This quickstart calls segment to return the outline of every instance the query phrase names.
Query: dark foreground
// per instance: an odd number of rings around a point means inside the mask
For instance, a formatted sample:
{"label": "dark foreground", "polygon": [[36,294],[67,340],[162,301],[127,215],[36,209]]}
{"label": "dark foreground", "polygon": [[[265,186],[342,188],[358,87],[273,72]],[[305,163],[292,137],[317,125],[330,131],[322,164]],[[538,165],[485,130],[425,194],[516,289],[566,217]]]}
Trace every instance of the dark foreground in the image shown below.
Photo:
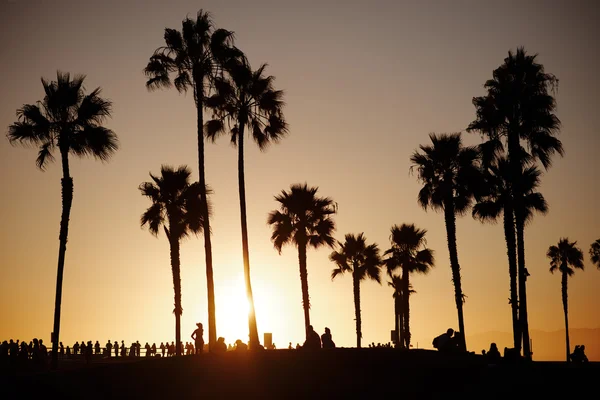
{"label": "dark foreground", "polygon": [[179,358],[151,359],[134,362],[108,362],[50,372],[40,372],[4,370],[0,378],[0,398],[97,399],[188,399],[224,398],[243,399],[266,398],[308,398],[345,399],[398,397],[403,399],[418,398],[482,398],[556,398],[560,395],[571,397],[597,392],[600,364],[592,363],[582,366],[568,366],[563,363],[533,363],[529,365],[509,365],[487,366],[481,356],[466,355],[449,357],[425,350],[397,351],[390,349],[338,349],[312,353],[284,350],[266,351],[259,353],[228,353],[223,355],[187,356]]}

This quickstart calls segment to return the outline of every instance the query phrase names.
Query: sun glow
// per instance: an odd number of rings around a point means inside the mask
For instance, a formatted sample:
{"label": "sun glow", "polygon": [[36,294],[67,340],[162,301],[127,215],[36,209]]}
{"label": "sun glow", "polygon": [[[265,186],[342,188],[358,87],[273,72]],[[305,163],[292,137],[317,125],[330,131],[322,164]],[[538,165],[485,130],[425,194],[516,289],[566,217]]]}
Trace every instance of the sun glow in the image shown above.
{"label": "sun glow", "polygon": [[216,299],[218,335],[225,338],[226,343],[232,343],[239,339],[247,343],[248,338],[248,315],[250,307],[246,295],[244,278],[242,274],[222,285]]}

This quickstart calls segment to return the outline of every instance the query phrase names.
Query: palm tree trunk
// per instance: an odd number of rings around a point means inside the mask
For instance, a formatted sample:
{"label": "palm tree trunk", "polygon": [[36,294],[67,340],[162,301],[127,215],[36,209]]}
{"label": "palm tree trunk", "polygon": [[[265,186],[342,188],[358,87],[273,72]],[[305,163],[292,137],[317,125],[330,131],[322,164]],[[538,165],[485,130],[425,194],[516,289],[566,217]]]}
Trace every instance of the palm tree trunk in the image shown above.
{"label": "palm tree trunk", "polygon": [[456,237],[456,229],[454,207],[453,199],[449,198],[444,201],[444,207],[445,221],[450,259],[452,273],[452,277],[455,291],[455,299],[458,315],[459,330],[462,336],[461,350],[466,352],[466,337],[464,324],[463,303],[463,295],[461,283],[460,267],[458,259]]}
{"label": "palm tree trunk", "polygon": [[199,166],[199,183],[202,189],[202,212],[204,216],[203,225],[203,231],[205,254],[207,289],[208,313],[208,328],[209,350],[212,351],[217,339],[216,326],[216,311],[215,296],[213,274],[212,249],[207,195],[205,192],[206,185],[204,159],[203,113],[203,104],[204,96],[202,80],[195,80],[197,117],[198,164]]}
{"label": "palm tree trunk", "polygon": [[360,282],[357,277],[355,272],[353,272],[353,288],[354,296],[355,316],[356,326],[357,344],[357,348],[361,348],[361,340],[362,336],[361,327],[361,321],[360,298]]}
{"label": "palm tree trunk", "polygon": [[73,180],[70,174],[68,160],[68,150],[61,150],[61,155],[63,174],[63,178],[61,179],[62,211],[59,238],[59,251],[57,273],[55,301],[54,319],[54,323],[52,339],[52,352],[51,365],[52,369],[57,369],[58,363],[58,350],[59,342],[62,294],[62,288],[65,258],[68,235],[69,220],[73,197]]}
{"label": "palm tree trunk", "polygon": [[309,315],[310,306],[308,286],[307,271],[307,266],[306,247],[307,245],[305,241],[299,241],[298,246],[298,252],[300,275],[303,309],[304,313],[305,327],[305,333],[307,333],[310,325],[310,313]]}
{"label": "palm tree trunk", "polygon": [[172,230],[170,230],[169,240],[170,246],[170,255],[172,272],[174,289],[174,298],[175,330],[176,352],[177,357],[181,355],[181,317],[182,313],[181,292],[180,258],[180,247],[178,234]]}
{"label": "palm tree trunk", "polygon": [[410,295],[409,290],[410,285],[409,280],[409,273],[407,268],[403,268],[402,275],[402,280],[404,285],[403,292],[404,290],[403,297],[404,304],[403,309],[403,314],[402,318],[404,323],[403,328],[404,341],[403,345],[406,349],[410,349],[411,334],[410,331],[410,316],[409,299]]}
{"label": "palm tree trunk", "polygon": [[510,302],[512,314],[513,332],[513,345],[520,353],[521,349],[518,314],[517,272],[517,265],[516,242],[514,218],[512,205],[508,204],[504,208],[503,214],[504,230],[507,249],[507,253],[509,265],[510,287]]}
{"label": "palm tree trunk", "polygon": [[403,337],[403,336],[400,331],[400,326],[402,326],[400,322],[401,314],[401,298],[400,298],[397,293],[394,298],[394,302],[395,330],[395,335],[396,345],[401,348],[401,341]]}
{"label": "palm tree trunk", "polygon": [[244,133],[245,121],[239,121],[238,148],[238,176],[241,218],[242,244],[243,252],[244,272],[247,296],[249,307],[248,321],[249,323],[249,348],[255,348],[260,345],[257,328],[250,274],[249,249],[247,225],[246,204],[244,166]]}
{"label": "palm tree trunk", "polygon": [[564,313],[565,321],[565,327],[566,349],[566,361],[570,363],[570,340],[569,336],[568,313],[568,293],[567,288],[568,280],[568,276],[566,272],[562,272],[562,282],[561,286],[562,292],[562,297]]}
{"label": "palm tree trunk", "polygon": [[527,277],[525,265],[524,234],[524,222],[523,218],[519,216],[520,212],[515,212],[516,220],[517,241],[519,289],[519,312],[520,332],[522,336],[523,354],[526,360],[531,360],[530,341],[528,325],[526,282]]}

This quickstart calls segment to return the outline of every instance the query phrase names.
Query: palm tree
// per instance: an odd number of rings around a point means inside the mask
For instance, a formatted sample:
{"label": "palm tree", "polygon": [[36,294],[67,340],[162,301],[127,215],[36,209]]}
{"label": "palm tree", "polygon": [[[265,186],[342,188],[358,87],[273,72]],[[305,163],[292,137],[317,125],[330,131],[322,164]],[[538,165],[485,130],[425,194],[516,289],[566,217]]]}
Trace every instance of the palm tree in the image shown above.
{"label": "palm tree", "polygon": [[247,297],[250,305],[249,320],[250,341],[251,347],[258,344],[258,335],[250,276],[249,245],[247,223],[244,160],[244,143],[246,128],[251,133],[254,140],[262,151],[272,142],[278,142],[288,131],[283,115],[282,110],[284,104],[282,100],[283,92],[273,88],[274,76],[263,76],[266,65],[262,65],[259,69],[253,72],[246,59],[240,60],[230,61],[226,66],[231,78],[219,77],[214,80],[216,92],[211,98],[207,99],[207,105],[213,109],[214,113],[213,119],[206,123],[206,135],[214,141],[220,135],[225,133],[227,123],[232,143],[238,147],[238,176],[244,269]]}
{"label": "palm tree", "polygon": [[73,197],[73,179],[70,174],[69,161],[69,153],[79,157],[91,156],[106,162],[118,147],[116,134],[101,124],[111,115],[112,102],[100,97],[101,89],[97,88],[86,96],[83,84],[86,76],[78,75],[71,78],[70,74],[58,71],[56,81],[48,81],[42,77],[42,83],[45,94],[43,100],[35,104],[27,104],[17,110],[18,121],[9,126],[7,137],[11,144],[35,145],[39,147],[36,165],[43,171],[50,162],[54,161],[53,151],[57,148],[60,154],[63,176],[61,180],[62,194],[62,210],[59,239],[59,247],[53,332],[52,339],[52,367],[56,369],[59,342],[63,276],[70,215]]}
{"label": "palm tree", "polygon": [[181,166],[176,169],[162,165],[160,177],[150,174],[153,182],[145,182],[140,185],[139,189],[141,193],[152,201],[152,205],[142,214],[140,222],[142,227],[147,225],[151,234],[157,236],[162,226],[169,241],[171,265],[174,289],[174,302],[176,349],[176,356],[181,355],[181,326],[180,321],[183,310],[181,302],[180,249],[180,241],[193,233],[197,234],[202,232],[205,217],[202,198],[208,194],[208,190],[203,190],[199,183],[189,183],[191,172],[187,166]]}
{"label": "palm tree", "polygon": [[[492,160],[485,169],[485,179],[487,183],[486,195],[475,204],[472,211],[473,217],[484,222],[494,222],[502,213],[505,237],[509,262],[510,290],[510,302],[512,311],[514,348],[521,350],[521,337],[519,328],[518,311],[516,239],[513,209],[513,199],[511,191],[511,169],[508,161],[504,156]],[[524,168],[520,179],[522,183],[522,198],[519,202],[526,212],[526,219],[530,220],[535,210],[541,213],[547,213],[547,205],[543,196],[536,191],[540,183],[540,172],[534,165]]]}
{"label": "palm tree", "polygon": [[460,133],[453,134],[429,135],[433,145],[426,146],[421,144],[420,151],[415,151],[411,157],[412,164],[411,169],[416,168],[418,172],[418,179],[424,184],[418,195],[418,202],[426,210],[430,208],[444,211],[445,221],[452,274],[455,292],[455,300],[458,313],[459,329],[462,335],[462,350],[466,350],[463,309],[464,295],[462,290],[460,269],[456,241],[456,215],[462,215],[468,210],[473,200],[474,194],[479,191],[482,186],[482,177],[478,165],[479,152],[477,148],[463,146]]}
{"label": "palm tree", "polygon": [[[197,112],[197,130],[199,181],[201,188],[206,185],[204,156],[203,113],[206,99],[214,78],[222,73],[221,64],[225,63],[228,58],[241,56],[241,52],[233,46],[233,32],[222,29],[215,29],[209,13],[199,9],[196,20],[187,18],[182,21],[182,28],[181,32],[175,29],[166,28],[164,34],[165,45],[156,49],[144,70],[147,80],[146,85],[149,90],[154,90],[162,88],[170,88],[173,84],[180,94],[192,90]],[[205,218],[203,227],[206,267],[209,327],[209,345],[211,350],[217,339],[216,328],[216,309],[214,291],[212,251],[210,232],[210,222],[208,216],[208,200],[203,197],[203,205]]]}
{"label": "palm tree", "polygon": [[583,259],[583,252],[576,245],[577,242],[569,242],[567,238],[561,238],[557,245],[550,246],[547,253],[547,257],[551,260],[550,265],[550,272],[553,273],[558,270],[562,274],[561,287],[565,323],[566,345],[566,361],[570,362],[570,346],[569,337],[568,314],[568,277],[573,275],[575,271],[572,267],[584,270]]}
{"label": "palm tree", "polygon": [[[546,170],[551,166],[551,159],[554,154],[564,155],[562,144],[556,137],[560,127],[560,120],[555,116],[556,102],[551,93],[557,87],[558,81],[554,75],[546,73],[542,64],[536,62],[537,55],[528,55],[523,48],[518,48],[516,54],[510,51],[503,64],[493,72],[493,78],[484,83],[488,94],[473,99],[477,114],[477,119],[469,125],[468,131],[476,131],[495,141],[502,142],[507,151],[511,174],[511,193],[516,200],[522,198],[523,186],[520,180],[521,172],[526,166],[539,161]],[[525,266],[524,229],[528,216],[523,204],[514,202],[514,212],[517,242],[517,251],[519,286],[519,310],[520,330],[522,334],[524,355],[527,359],[531,359],[527,311],[526,278],[528,274]],[[522,141],[528,149],[523,148]]]}
{"label": "palm tree", "polygon": [[590,247],[590,251],[589,251],[592,263],[595,264],[600,270],[600,239],[597,239]]}
{"label": "palm tree", "polygon": [[362,233],[358,235],[349,234],[345,235],[345,243],[338,242],[340,249],[331,253],[329,257],[332,262],[337,266],[332,272],[331,276],[332,280],[337,276],[346,272],[352,274],[357,341],[357,348],[361,348],[362,331],[361,326],[360,291],[360,282],[367,279],[371,279],[381,284],[380,274],[381,260],[377,244],[373,244],[367,245],[365,235]]}
{"label": "palm tree", "polygon": [[404,346],[408,349],[410,348],[410,313],[409,300],[411,291],[410,274],[415,272],[427,274],[435,264],[434,255],[434,251],[426,247],[426,241],[425,236],[428,231],[416,228],[414,224],[402,224],[401,226],[395,225],[391,228],[391,248],[384,252],[384,256],[388,256],[383,261],[387,269],[388,275],[392,276],[394,271],[399,268],[403,271],[401,279],[403,284],[402,309],[400,330],[403,341],[399,342],[401,347]]}
{"label": "palm tree", "polygon": [[[403,330],[400,328],[404,326],[404,310],[403,306],[404,302],[404,283],[400,275],[391,275],[391,282],[388,282],[388,285],[394,289],[393,297],[394,299],[395,331],[396,337],[396,344],[399,346],[403,346],[404,341],[403,340]],[[407,294],[410,295],[417,292],[412,289],[412,285],[410,283]]]}
{"label": "palm tree", "polygon": [[309,311],[310,307],[307,271],[307,247],[310,246],[316,249],[325,245],[334,248],[335,240],[332,235],[335,230],[333,216],[337,211],[337,206],[330,197],[317,197],[318,187],[309,187],[305,184],[293,184],[288,192],[284,190],[274,198],[279,204],[279,210],[275,210],[269,213],[267,223],[273,227],[273,232],[271,238],[275,248],[280,254],[284,245],[289,244],[295,245],[298,250],[299,265],[305,325],[305,332],[310,325],[310,316]]}

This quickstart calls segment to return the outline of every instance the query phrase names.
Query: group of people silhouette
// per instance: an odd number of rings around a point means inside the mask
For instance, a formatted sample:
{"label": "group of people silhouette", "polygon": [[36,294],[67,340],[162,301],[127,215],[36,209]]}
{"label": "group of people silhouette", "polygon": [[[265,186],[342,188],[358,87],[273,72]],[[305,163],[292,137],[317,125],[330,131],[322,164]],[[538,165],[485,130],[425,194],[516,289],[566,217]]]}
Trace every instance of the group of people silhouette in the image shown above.
{"label": "group of people silhouette", "polygon": [[462,335],[460,331],[455,331],[450,327],[446,332],[438,336],[433,340],[432,344],[434,348],[441,352],[457,352],[461,348],[462,340]]}
{"label": "group of people silhouette", "polygon": [[28,345],[25,341],[15,340],[3,341],[0,345],[0,364],[6,361],[8,361],[13,364],[20,362],[26,362],[31,361],[36,364],[46,364],[48,359],[48,352],[47,348],[44,344],[42,339],[34,338]]}
{"label": "group of people silhouette", "polygon": [[306,340],[301,348],[307,350],[322,349],[331,349],[336,347],[336,346],[332,339],[332,335],[330,329],[326,327],[324,332],[319,338],[319,335],[314,329],[312,325],[309,325],[306,336]]}

